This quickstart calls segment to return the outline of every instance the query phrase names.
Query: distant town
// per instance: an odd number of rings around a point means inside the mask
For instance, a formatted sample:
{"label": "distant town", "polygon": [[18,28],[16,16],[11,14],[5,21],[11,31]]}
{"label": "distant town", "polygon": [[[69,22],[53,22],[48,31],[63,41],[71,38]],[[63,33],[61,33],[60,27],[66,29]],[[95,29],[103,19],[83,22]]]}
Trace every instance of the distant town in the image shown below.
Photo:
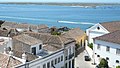
{"label": "distant town", "polygon": [[42,5],[52,5],[65,6],[92,6],[90,7],[102,6],[115,5],[120,5],[120,3],[64,3],[50,2],[46,3],[48,2],[0,2],[0,4],[29,4]]}

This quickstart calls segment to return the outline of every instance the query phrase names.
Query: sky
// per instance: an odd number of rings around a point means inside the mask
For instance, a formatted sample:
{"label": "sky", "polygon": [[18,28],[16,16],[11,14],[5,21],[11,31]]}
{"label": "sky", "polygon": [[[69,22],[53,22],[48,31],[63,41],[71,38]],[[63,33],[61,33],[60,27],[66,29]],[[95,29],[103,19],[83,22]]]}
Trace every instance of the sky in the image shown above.
{"label": "sky", "polygon": [[0,0],[0,2],[79,2],[92,3],[120,3],[120,0]]}

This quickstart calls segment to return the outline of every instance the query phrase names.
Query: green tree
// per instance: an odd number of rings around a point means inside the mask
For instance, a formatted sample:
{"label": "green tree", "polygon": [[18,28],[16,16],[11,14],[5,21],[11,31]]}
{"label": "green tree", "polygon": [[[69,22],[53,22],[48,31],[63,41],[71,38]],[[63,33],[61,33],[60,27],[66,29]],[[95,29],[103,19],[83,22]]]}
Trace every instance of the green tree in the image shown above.
{"label": "green tree", "polygon": [[120,68],[120,66],[116,66],[116,68]]}
{"label": "green tree", "polygon": [[99,65],[100,68],[109,68],[108,63],[106,59],[102,58]]}

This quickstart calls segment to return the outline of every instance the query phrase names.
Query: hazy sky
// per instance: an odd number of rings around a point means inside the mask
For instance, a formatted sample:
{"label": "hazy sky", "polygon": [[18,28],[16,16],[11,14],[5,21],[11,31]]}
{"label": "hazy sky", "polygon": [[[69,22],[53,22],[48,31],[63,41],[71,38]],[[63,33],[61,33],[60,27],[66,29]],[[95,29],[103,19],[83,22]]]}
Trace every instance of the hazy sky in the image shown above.
{"label": "hazy sky", "polygon": [[0,2],[89,2],[94,3],[95,2],[100,3],[98,2],[111,3],[120,3],[120,0],[0,0]]}

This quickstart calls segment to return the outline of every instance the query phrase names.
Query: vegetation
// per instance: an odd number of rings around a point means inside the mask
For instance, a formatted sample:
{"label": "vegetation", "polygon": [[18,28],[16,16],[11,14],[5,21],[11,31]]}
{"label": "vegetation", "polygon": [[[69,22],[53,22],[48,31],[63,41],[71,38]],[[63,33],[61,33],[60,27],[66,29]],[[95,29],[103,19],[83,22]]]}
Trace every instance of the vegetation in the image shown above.
{"label": "vegetation", "polygon": [[108,63],[106,59],[102,58],[99,65],[99,68],[109,68]]}
{"label": "vegetation", "polygon": [[87,45],[90,47],[93,51],[93,43],[91,43]]}
{"label": "vegetation", "polygon": [[50,35],[61,35],[61,33],[59,32],[54,31],[50,33],[52,34]]}
{"label": "vegetation", "polygon": [[77,43],[75,44],[76,48],[76,49],[80,47],[81,46]]}
{"label": "vegetation", "polygon": [[116,66],[116,68],[120,68],[120,66]]}

